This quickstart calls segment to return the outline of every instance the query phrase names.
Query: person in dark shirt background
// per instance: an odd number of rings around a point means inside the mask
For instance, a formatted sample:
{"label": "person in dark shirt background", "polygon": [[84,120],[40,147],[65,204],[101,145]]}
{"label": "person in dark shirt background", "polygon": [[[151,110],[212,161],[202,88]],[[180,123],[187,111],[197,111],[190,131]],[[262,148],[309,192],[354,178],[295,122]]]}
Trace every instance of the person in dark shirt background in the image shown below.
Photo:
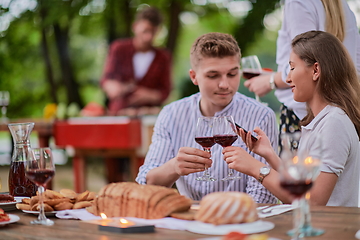
{"label": "person in dark shirt background", "polygon": [[153,46],[153,42],[156,35],[162,22],[162,17],[159,10],[153,7],[146,7],[137,13],[135,20],[132,26],[133,38],[115,40],[111,45],[100,84],[108,99],[108,115],[121,115],[121,110],[128,108],[138,108],[146,106],[160,106],[167,98],[171,90],[171,81],[170,77],[171,67],[171,62],[170,53],[164,49],[161,49]]}

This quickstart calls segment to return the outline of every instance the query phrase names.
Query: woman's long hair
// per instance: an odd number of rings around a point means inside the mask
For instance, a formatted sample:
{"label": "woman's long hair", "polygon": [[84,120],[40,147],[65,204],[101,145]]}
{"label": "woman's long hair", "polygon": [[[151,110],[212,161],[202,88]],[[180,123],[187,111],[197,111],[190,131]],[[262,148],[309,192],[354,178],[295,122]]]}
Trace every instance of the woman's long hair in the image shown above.
{"label": "woman's long hair", "polygon": [[342,43],[345,37],[345,17],[343,8],[342,4],[342,0],[321,0],[325,10],[326,17],[326,21],[325,30],[330,33],[337,37]]}
{"label": "woman's long hair", "polygon": [[[360,138],[360,84],[357,77],[357,73],[353,62],[345,47],[343,45],[338,38],[329,33],[321,31],[309,31],[295,37],[292,42],[292,48],[295,54],[299,56],[308,66],[311,66],[317,62],[320,68],[320,76],[318,80],[317,90],[322,97],[329,103],[342,109],[348,116],[355,126],[358,135]],[[314,119],[313,113],[308,108],[308,114],[300,121],[301,125],[306,125]]]}

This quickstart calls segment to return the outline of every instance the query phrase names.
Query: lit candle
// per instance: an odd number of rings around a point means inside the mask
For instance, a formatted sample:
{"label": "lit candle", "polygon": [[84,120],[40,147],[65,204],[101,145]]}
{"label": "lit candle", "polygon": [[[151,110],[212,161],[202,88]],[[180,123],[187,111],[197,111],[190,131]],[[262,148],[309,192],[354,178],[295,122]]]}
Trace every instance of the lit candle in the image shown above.
{"label": "lit candle", "polygon": [[119,221],[120,227],[127,227],[135,225],[136,224],[123,218],[120,218]]}
{"label": "lit candle", "polygon": [[114,221],[112,220],[107,218],[106,214],[102,213],[100,213],[100,215],[102,219],[97,221],[101,224],[99,225],[101,225],[105,226]]}

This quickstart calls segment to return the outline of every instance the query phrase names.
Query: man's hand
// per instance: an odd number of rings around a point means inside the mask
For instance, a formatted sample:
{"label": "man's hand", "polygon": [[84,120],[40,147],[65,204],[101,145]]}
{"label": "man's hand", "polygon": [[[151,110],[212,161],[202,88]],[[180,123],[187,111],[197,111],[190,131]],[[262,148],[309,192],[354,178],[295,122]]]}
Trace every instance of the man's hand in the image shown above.
{"label": "man's hand", "polygon": [[161,98],[161,94],[159,90],[146,88],[144,87],[138,87],[137,90],[132,93],[128,100],[128,104],[132,106],[141,106],[147,104],[157,104],[159,103]]}
{"label": "man's hand", "polygon": [[201,172],[205,170],[205,163],[209,168],[212,164],[212,160],[210,158],[211,154],[202,150],[194,148],[188,147],[183,147],[179,149],[177,156],[168,161],[164,164],[156,168],[151,169],[148,173],[146,177],[147,184],[155,185],[159,185],[163,186],[170,187],[182,176],[197,172]]}
{"label": "man's hand", "polygon": [[128,93],[132,91],[134,91],[133,90],[135,86],[133,83],[122,83],[118,81],[114,80],[106,80],[103,84],[103,89],[109,99],[113,100],[114,99],[119,98]]}
{"label": "man's hand", "polygon": [[183,147],[179,149],[177,156],[173,159],[174,163],[175,171],[179,176],[182,176],[197,172],[200,172],[205,170],[205,164],[207,167],[211,167],[212,163],[212,162],[211,158],[210,160],[211,154],[202,150],[194,148],[187,147]]}

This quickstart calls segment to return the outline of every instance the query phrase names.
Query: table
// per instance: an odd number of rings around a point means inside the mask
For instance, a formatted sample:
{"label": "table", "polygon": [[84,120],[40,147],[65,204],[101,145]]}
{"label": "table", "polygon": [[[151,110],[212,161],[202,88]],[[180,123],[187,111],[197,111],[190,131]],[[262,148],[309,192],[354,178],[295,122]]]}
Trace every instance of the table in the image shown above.
{"label": "table", "polygon": [[86,156],[98,156],[107,158],[120,157],[130,157],[130,171],[131,179],[135,179],[138,171],[137,150],[142,145],[141,138],[141,120],[139,119],[120,116],[118,117],[93,117],[71,118],[65,121],[55,121],[53,127],[53,134],[56,146],[61,148],[72,147],[75,151],[73,158],[74,186],[76,192],[82,192],[86,190]]}
{"label": "table", "polygon": [[[215,236],[197,234],[184,231],[179,231],[156,228],[156,233],[130,234],[119,234],[89,230],[79,227],[80,220],[68,220],[53,218],[55,224],[49,227],[36,225],[31,225],[29,222],[37,216],[25,214],[17,210],[9,213],[20,216],[20,221],[16,223],[10,224],[0,229],[1,239],[13,240],[18,239],[40,239],[50,239],[54,240],[59,239],[100,240],[136,239],[153,240],[170,240],[205,239]],[[360,227],[360,208],[336,207],[321,207],[317,206],[311,208],[313,226],[325,229],[325,233],[321,236],[308,238],[313,240],[324,239],[328,240],[351,239],[355,239],[355,233]],[[268,236],[285,240],[291,238],[285,234],[292,226],[292,212],[288,212],[283,214],[267,218],[265,220],[275,223],[275,228],[267,232]]]}

